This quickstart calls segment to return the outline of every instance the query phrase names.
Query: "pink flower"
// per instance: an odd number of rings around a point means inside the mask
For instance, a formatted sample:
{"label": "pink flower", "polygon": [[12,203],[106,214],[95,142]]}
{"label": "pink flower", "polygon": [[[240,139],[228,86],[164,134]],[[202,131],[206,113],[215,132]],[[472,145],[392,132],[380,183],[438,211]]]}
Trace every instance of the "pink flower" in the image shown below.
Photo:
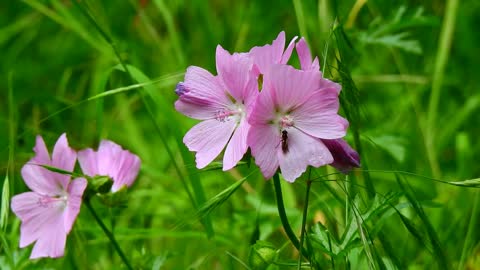
{"label": "pink flower", "polygon": [[264,74],[269,69],[271,65],[276,64],[286,64],[291,56],[297,37],[293,38],[285,50],[284,49],[286,40],[284,31],[282,31],[272,43],[271,45],[269,44],[262,46],[257,46],[251,49],[249,53],[254,59],[255,68],[254,70],[257,76],[259,74]]}
{"label": "pink flower", "polygon": [[97,175],[102,176],[107,176],[111,178],[113,182],[112,188],[112,192],[115,192],[124,186],[130,187],[138,175],[140,167],[140,160],[138,156],[126,150],[123,150],[121,146],[109,140],[102,140],[97,151],[96,152],[90,148],[80,151],[79,150],[78,157],[79,163],[82,170],[86,175],[93,177]]}
{"label": "pink flower", "polygon": [[260,168],[265,178],[271,178],[280,166],[283,177],[291,183],[303,173],[308,165],[316,167],[332,163],[333,157],[321,139],[336,139],[345,136],[348,122],[337,114],[339,106],[338,97],[338,89],[333,87],[321,88],[323,79],[319,71],[311,70],[305,71],[297,70],[290,66],[282,65],[273,65],[264,75],[263,87],[248,119],[251,126],[247,141],[250,147],[256,163]]}
{"label": "pink flower", "polygon": [[66,236],[70,232],[80,210],[83,194],[88,182],[83,178],[77,178],[71,181],[71,176],[50,171],[38,165],[46,165],[72,172],[76,161],[76,152],[69,147],[66,135],[62,134],[55,144],[51,158],[41,136],[37,136],[34,151],[36,155],[22,168],[21,173],[26,184],[32,191],[13,196],[11,205],[12,210],[22,221],[21,227],[20,246],[22,248],[36,241],[30,257],[32,259],[42,257],[63,257],[66,241]]}
{"label": "pink flower", "polygon": [[[339,170],[344,173],[346,173],[355,167],[360,167],[360,158],[358,154],[355,150],[351,148],[345,140],[341,139],[337,139],[333,140],[322,140],[332,154],[334,161],[331,165]],[[302,70],[320,70],[320,68],[317,56],[312,62],[312,57],[310,51],[306,42],[302,37],[296,45],[296,49],[300,62]],[[338,84],[327,79],[322,79],[321,84],[319,88],[333,88],[339,91],[341,90],[341,86]]]}
{"label": "pink flower", "polygon": [[175,91],[179,97],[175,104],[176,110],[194,119],[204,120],[188,131],[183,140],[190,151],[196,151],[196,168],[203,168],[215,159],[222,151],[226,147],[223,159],[223,170],[228,170],[234,167],[241,159],[247,150],[247,135],[250,129],[250,125],[247,121],[247,116],[258,93],[258,85],[253,69],[253,59],[246,53],[231,55],[219,45],[216,50],[216,66],[218,77],[199,67],[190,66],[185,75],[185,81],[178,84]]}

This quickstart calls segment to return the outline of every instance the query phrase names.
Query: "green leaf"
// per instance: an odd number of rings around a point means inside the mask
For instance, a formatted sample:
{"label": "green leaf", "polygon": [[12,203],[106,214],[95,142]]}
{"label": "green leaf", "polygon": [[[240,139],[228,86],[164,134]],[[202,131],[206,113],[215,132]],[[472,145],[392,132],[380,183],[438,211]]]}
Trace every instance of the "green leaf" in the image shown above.
{"label": "green leaf", "polygon": [[202,205],[192,217],[179,223],[176,227],[181,227],[198,219],[200,219],[208,215],[218,207],[227,201],[230,197],[254,172],[253,172],[245,177],[237,181],[233,184],[212,198]]}
{"label": "green leaf", "polygon": [[408,39],[410,36],[410,34],[406,32],[401,33],[385,35],[377,37],[378,36],[369,35],[366,33],[362,33],[359,37],[359,41],[367,45],[382,45],[388,47],[401,49],[407,52],[418,54],[422,54],[422,50],[420,44],[417,40]]}
{"label": "green leaf", "polygon": [[10,206],[10,198],[9,185],[9,181],[8,172],[3,183],[2,194],[1,198],[0,219],[0,229],[4,231],[5,231],[6,227],[8,223],[9,210]]}
{"label": "green leaf", "polygon": [[[433,254],[437,260],[439,268],[444,269],[450,269],[448,261],[447,256],[444,252],[440,242],[438,234],[435,231],[431,223],[420,204],[413,194],[414,194],[409,185],[404,182],[398,174],[395,174],[397,182],[400,187],[404,192],[408,200],[412,205],[415,212],[421,220],[433,250]],[[424,241],[424,236],[421,241]],[[404,221],[403,217],[401,221]]]}
{"label": "green leaf", "polygon": [[40,166],[50,171],[66,175],[70,175],[74,176],[77,175],[76,173],[68,171],[58,168],[47,165],[36,164],[32,164],[30,165],[35,165]]}

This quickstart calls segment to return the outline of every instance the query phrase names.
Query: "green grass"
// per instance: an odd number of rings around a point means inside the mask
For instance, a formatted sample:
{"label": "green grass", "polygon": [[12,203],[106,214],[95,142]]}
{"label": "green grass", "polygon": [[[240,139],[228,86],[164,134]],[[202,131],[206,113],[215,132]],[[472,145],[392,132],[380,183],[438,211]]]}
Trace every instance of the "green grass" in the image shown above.
{"label": "green grass", "polygon": [[[273,263],[268,269],[362,269],[480,269],[479,203],[480,144],[477,138],[480,133],[478,72],[480,37],[476,28],[480,20],[480,5],[476,0],[420,1],[334,1],[330,0],[286,1],[171,1],[58,1],[23,0],[0,3],[0,65],[2,82],[0,86],[0,188],[0,269],[127,269],[85,206],[67,240],[66,256],[58,259],[28,260],[32,248],[18,249],[20,221],[8,210],[11,196],[28,190],[20,174],[21,167],[31,157],[36,134],[42,135],[50,147],[62,132],[67,132],[70,143],[76,149],[95,146],[103,138],[112,139],[141,157],[142,165],[139,177],[129,192],[125,208],[106,207],[97,197],[90,202],[102,220],[114,235],[134,269],[253,269],[250,256],[263,247],[273,248]],[[294,233],[303,245],[302,258],[285,233],[277,209],[273,181],[265,181],[254,165],[247,160],[229,172],[223,172],[216,162],[203,171],[195,169],[194,156],[182,143],[183,136],[196,122],[176,112],[173,106],[176,96],[173,90],[189,65],[201,66],[215,73],[215,46],[220,44],[229,51],[247,51],[253,46],[270,43],[282,29],[286,31],[288,41],[295,36],[304,36],[315,54],[319,56],[324,76],[342,83],[341,114],[351,120],[347,140],[361,153],[362,167],[345,177],[329,167],[311,169],[311,184],[305,175],[292,185],[280,178],[286,215]],[[295,55],[290,63],[299,64]]]}

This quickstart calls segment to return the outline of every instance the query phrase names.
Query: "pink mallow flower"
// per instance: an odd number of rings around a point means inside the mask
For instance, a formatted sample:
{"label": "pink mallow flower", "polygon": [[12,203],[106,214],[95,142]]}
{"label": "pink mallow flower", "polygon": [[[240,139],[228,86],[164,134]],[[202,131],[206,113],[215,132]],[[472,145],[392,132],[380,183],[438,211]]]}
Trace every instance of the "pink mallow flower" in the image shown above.
{"label": "pink mallow flower", "polygon": [[[334,161],[331,165],[340,171],[346,173],[355,167],[360,167],[360,158],[358,153],[352,148],[348,144],[345,140],[340,138],[341,139],[327,140],[322,140],[332,154]],[[296,50],[298,55],[302,70],[311,70],[318,71],[320,68],[319,62],[317,56],[312,62],[312,57],[310,51],[306,42],[302,37],[296,45]],[[327,79],[322,79],[320,87],[321,89],[326,88],[332,88],[336,89],[340,92],[341,86],[340,85]]]}
{"label": "pink mallow flower", "polygon": [[295,45],[295,41],[298,37],[294,37],[289,44],[285,50],[285,46],[286,38],[283,30],[272,43],[262,46],[257,46],[252,48],[248,53],[254,58],[254,71],[256,75],[263,74],[269,69],[271,65],[276,64],[286,64],[290,58]]}
{"label": "pink mallow flower", "polygon": [[178,83],[175,90],[179,98],[175,103],[176,110],[194,119],[203,120],[188,131],[183,140],[188,149],[196,152],[196,166],[200,169],[205,167],[217,157],[226,146],[223,158],[223,170],[228,170],[234,167],[242,158],[248,148],[247,141],[247,135],[250,129],[247,117],[258,93],[258,84],[253,69],[253,59],[246,53],[231,55],[218,44],[216,51],[216,68],[219,76],[215,76],[200,67],[191,66],[187,69],[184,82]]}
{"label": "pink mallow flower", "polygon": [[67,234],[70,232],[80,210],[83,194],[88,182],[83,178],[77,178],[71,181],[71,176],[50,171],[39,165],[46,165],[67,171],[73,171],[76,160],[76,152],[69,147],[66,135],[62,134],[56,143],[51,158],[41,136],[37,136],[34,151],[36,155],[22,168],[21,173],[26,184],[32,191],[13,196],[11,205],[12,210],[22,222],[20,230],[20,247],[22,248],[36,241],[30,256],[31,259],[42,257],[60,257],[64,255]]}
{"label": "pink mallow flower", "polygon": [[247,140],[256,163],[260,168],[265,178],[273,177],[279,166],[286,181],[292,182],[304,172],[308,165],[316,167],[332,163],[334,159],[321,139],[336,139],[345,136],[348,122],[337,114],[339,106],[338,96],[339,90],[333,87],[321,88],[323,79],[320,72],[312,70],[306,71],[298,70],[286,65],[272,65],[268,71],[264,74],[262,90],[259,95],[248,119],[251,127]]}
{"label": "pink mallow flower", "polygon": [[78,160],[83,173],[91,177],[98,176],[107,176],[111,178],[113,182],[112,189],[111,187],[112,192],[116,192],[124,186],[129,187],[132,185],[139,172],[141,162],[138,156],[127,150],[122,149],[122,147],[112,141],[106,140],[102,140],[96,152],[90,148],[78,152]]}

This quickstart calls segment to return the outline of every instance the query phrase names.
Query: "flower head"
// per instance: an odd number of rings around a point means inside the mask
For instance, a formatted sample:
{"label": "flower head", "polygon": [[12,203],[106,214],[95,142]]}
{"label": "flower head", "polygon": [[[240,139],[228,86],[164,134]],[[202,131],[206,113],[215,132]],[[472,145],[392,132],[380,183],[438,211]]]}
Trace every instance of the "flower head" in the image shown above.
{"label": "flower head", "polygon": [[130,187],[138,175],[140,167],[140,160],[138,156],[127,150],[122,149],[122,147],[112,141],[106,140],[102,140],[97,151],[90,148],[80,151],[79,150],[78,157],[79,163],[83,172],[87,175],[93,177],[98,175],[101,176],[108,176],[113,180],[112,191],[116,192],[124,186]]}
{"label": "flower head", "polygon": [[234,167],[243,156],[247,150],[246,138],[250,128],[247,117],[258,93],[257,81],[253,69],[253,59],[247,54],[230,54],[219,45],[216,51],[216,68],[219,75],[215,76],[200,67],[190,66],[187,70],[184,81],[178,84],[175,91],[179,97],[175,104],[176,110],[194,119],[204,120],[188,131],[183,140],[190,151],[196,151],[196,168],[203,168],[215,159],[222,151],[226,147],[223,159],[223,170],[228,170]]}
{"label": "flower head", "polygon": [[[336,168],[341,172],[346,173],[355,167],[360,167],[360,158],[358,153],[352,148],[348,144],[345,140],[341,139],[337,139],[333,140],[322,140],[332,154],[334,161],[330,165]],[[312,57],[310,51],[306,42],[302,37],[296,45],[296,49],[300,62],[302,70],[320,70],[320,68],[317,56],[312,62]],[[322,79],[321,82],[320,89],[327,88],[333,88],[340,92],[341,86],[338,84],[327,79]]]}
{"label": "flower head", "polygon": [[80,210],[83,193],[88,183],[83,177],[71,180],[71,176],[50,171],[39,165],[46,165],[68,171],[73,171],[76,160],[76,152],[69,147],[66,135],[62,134],[56,143],[51,158],[41,135],[37,137],[34,149],[35,155],[29,162],[22,167],[21,174],[26,184],[32,191],[13,196],[11,205],[12,210],[22,221],[21,227],[20,242],[21,248],[35,242],[30,258],[49,257],[58,257],[63,256],[66,242],[66,236],[70,232]]}
{"label": "flower head", "polygon": [[316,167],[332,163],[333,157],[321,139],[334,139],[341,138],[345,135],[348,122],[337,114],[339,106],[337,89],[331,87],[321,88],[323,79],[319,71],[311,70],[302,71],[286,65],[272,65],[264,75],[263,87],[249,117],[249,122],[252,127],[247,139],[256,163],[260,168],[265,178],[271,178],[279,166],[282,174],[286,180],[292,182],[303,173],[308,165]]}

